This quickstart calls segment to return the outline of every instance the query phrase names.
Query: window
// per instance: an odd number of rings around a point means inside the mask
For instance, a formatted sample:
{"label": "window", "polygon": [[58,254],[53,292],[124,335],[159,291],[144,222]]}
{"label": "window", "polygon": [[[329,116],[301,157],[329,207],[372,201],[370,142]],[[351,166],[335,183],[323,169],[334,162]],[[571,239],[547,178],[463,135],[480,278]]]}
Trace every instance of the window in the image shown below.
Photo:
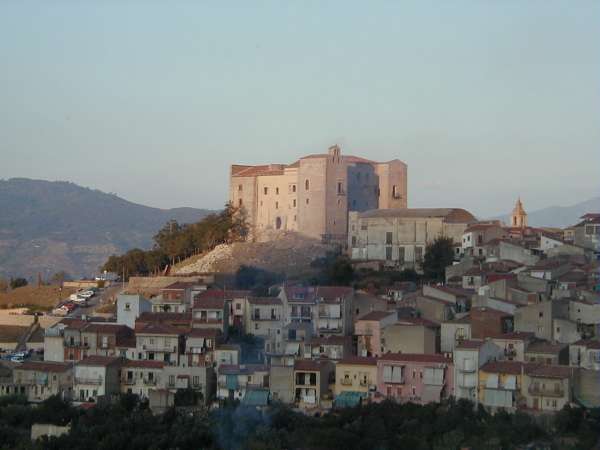
{"label": "window", "polygon": [[305,181],[305,190],[308,191],[309,189],[309,181],[307,178]]}
{"label": "window", "polygon": [[357,243],[357,239],[356,236],[352,236],[352,247],[355,247]]}
{"label": "window", "polygon": [[175,384],[175,376],[173,375],[169,375],[169,385],[174,386]]}
{"label": "window", "polygon": [[393,233],[391,232],[386,232],[386,245],[392,245]]}
{"label": "window", "polygon": [[398,250],[398,260],[400,263],[404,263],[405,261],[405,248],[403,247],[399,247]]}
{"label": "window", "polygon": [[193,376],[193,385],[195,386],[199,386],[200,384],[200,377],[198,376]]}
{"label": "window", "polygon": [[259,330],[260,327],[258,323],[255,323],[255,327],[254,328],[255,330]]}
{"label": "window", "polygon": [[337,193],[338,195],[342,195],[343,193],[343,183],[338,181],[337,186]]}
{"label": "window", "polygon": [[129,311],[131,310],[131,306],[130,303],[126,303],[125,306],[125,311]]}
{"label": "window", "polygon": [[279,195],[279,189],[277,186],[275,189],[275,194],[278,195]]}
{"label": "window", "polygon": [[242,191],[243,190],[243,186],[241,185],[242,184],[238,185],[238,191]]}
{"label": "window", "polygon": [[306,202],[307,206],[309,204],[309,200],[307,197]]}
{"label": "window", "polygon": [[295,198],[293,201],[293,207],[296,207],[297,205],[297,201]]}
{"label": "window", "polygon": [[292,185],[292,192],[294,192],[295,194],[296,190],[296,185]]}
{"label": "window", "polygon": [[241,207],[243,204],[243,200],[240,198],[238,201],[238,205]]}
{"label": "window", "polygon": [[397,185],[393,185],[392,192],[392,194],[393,198],[397,199],[401,198],[401,196]]}
{"label": "window", "polygon": [[236,310],[241,310],[241,305],[240,303],[236,303]]}
{"label": "window", "polygon": [[541,310],[538,315],[539,315],[539,318],[543,318],[543,313]]}
{"label": "window", "polygon": [[268,193],[268,187],[264,187],[264,195],[267,195]]}
{"label": "window", "polygon": [[585,234],[588,235],[593,235],[594,233],[594,226],[592,225],[586,225],[585,230]]}
{"label": "window", "polygon": [[277,202],[275,202],[275,209],[278,209],[279,203]]}
{"label": "window", "polygon": [[392,247],[386,247],[386,260],[388,260],[388,261],[392,259]]}
{"label": "window", "polygon": [[417,262],[421,262],[423,258],[423,247],[415,247],[415,261]]}

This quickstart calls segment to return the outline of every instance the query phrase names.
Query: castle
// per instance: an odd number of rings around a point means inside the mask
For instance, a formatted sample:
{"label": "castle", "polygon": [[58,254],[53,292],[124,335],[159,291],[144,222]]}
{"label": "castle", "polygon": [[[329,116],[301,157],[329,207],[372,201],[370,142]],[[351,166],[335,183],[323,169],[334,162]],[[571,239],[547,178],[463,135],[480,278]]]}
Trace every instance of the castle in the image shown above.
{"label": "castle", "polygon": [[234,206],[243,208],[246,214],[251,233],[255,237],[268,230],[296,231],[307,236],[333,242],[343,242],[347,239],[349,211],[364,211],[376,209],[407,208],[407,164],[397,159],[387,162],[376,162],[359,157],[342,155],[339,146],[329,147],[328,153],[308,155],[289,165],[274,164],[254,166],[231,165],[230,201]]}

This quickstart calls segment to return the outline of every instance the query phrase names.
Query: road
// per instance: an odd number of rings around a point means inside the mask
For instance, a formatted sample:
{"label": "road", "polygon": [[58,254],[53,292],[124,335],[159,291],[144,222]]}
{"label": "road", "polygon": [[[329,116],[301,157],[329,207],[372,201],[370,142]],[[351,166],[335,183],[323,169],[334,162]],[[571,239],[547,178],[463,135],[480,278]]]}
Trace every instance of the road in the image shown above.
{"label": "road", "polygon": [[98,307],[107,303],[114,297],[122,290],[122,286],[120,283],[103,289],[95,295],[89,299],[85,307],[78,307],[70,314],[66,317],[79,318],[84,315],[88,317],[93,315],[95,311]]}

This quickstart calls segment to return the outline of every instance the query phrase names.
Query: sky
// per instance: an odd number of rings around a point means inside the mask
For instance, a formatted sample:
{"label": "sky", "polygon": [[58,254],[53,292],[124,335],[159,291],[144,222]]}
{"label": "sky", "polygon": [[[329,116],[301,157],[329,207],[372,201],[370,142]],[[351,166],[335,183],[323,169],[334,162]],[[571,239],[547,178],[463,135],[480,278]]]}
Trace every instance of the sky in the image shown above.
{"label": "sky", "polygon": [[88,1],[0,1],[0,178],[23,177],[69,181],[119,195],[134,202],[164,208],[183,206],[219,209],[227,199],[229,164],[291,163],[305,154],[320,153],[337,142],[344,152],[382,161],[399,158],[408,164],[409,207],[463,207],[482,217],[510,211],[519,195],[528,211],[552,205],[569,205],[600,195],[600,2],[583,0],[291,1],[149,1],[106,0]]}

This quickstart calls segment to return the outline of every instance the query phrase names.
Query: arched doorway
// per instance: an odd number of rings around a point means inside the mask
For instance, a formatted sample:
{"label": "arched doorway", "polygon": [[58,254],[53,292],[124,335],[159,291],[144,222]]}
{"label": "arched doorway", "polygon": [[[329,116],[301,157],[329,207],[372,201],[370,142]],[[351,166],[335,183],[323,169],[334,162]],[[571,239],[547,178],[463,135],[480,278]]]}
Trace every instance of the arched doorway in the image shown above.
{"label": "arched doorway", "polygon": [[279,230],[280,230],[282,225],[282,221],[280,217],[277,217],[276,220],[276,229]]}

